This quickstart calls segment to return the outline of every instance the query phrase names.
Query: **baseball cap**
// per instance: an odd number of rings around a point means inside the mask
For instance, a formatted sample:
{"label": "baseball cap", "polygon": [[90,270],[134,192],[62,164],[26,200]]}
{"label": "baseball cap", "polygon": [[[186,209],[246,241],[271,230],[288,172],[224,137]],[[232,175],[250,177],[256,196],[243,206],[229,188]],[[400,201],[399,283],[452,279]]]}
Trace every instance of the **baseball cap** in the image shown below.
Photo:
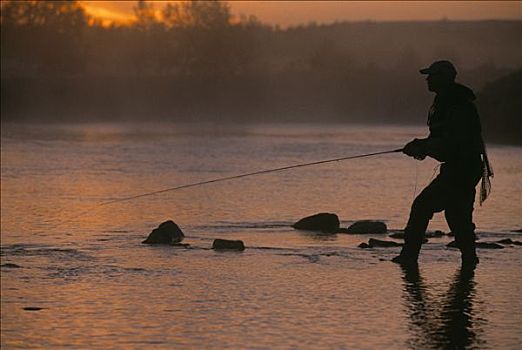
{"label": "baseball cap", "polygon": [[455,78],[457,74],[457,72],[454,66],[450,61],[445,60],[441,60],[433,63],[427,68],[421,69],[419,72],[422,74],[437,74],[444,75],[451,78]]}

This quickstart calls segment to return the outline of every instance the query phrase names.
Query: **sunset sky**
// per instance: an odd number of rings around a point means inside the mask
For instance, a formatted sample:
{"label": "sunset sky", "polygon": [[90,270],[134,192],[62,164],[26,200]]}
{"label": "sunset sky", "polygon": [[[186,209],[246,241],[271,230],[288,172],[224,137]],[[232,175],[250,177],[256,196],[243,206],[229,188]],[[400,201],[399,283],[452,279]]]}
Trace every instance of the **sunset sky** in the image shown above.
{"label": "sunset sky", "polygon": [[[301,24],[306,24],[314,21],[318,23],[329,23],[337,21],[360,21],[435,20],[445,19],[454,20],[505,19],[522,19],[522,1],[462,1],[458,2],[444,1],[425,2],[421,1],[351,1],[229,1],[233,15],[253,15],[265,23],[286,27]],[[110,20],[122,23],[133,21],[133,11],[136,1],[81,1],[89,14],[104,20]],[[165,1],[154,1],[156,8],[160,9],[164,6]]]}

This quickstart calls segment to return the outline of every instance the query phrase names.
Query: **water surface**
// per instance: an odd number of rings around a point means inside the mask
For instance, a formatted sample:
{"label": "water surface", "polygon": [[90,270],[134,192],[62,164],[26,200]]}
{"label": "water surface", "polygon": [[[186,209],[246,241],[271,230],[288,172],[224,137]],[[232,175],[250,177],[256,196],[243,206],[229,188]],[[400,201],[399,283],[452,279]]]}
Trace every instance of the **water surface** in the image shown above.
{"label": "water surface", "polygon": [[[475,274],[459,272],[459,252],[444,247],[450,237],[434,238],[423,248],[419,270],[403,270],[388,261],[399,248],[362,250],[356,246],[370,237],[386,239],[386,235],[324,235],[294,231],[289,226],[301,217],[319,212],[337,212],[344,226],[361,219],[383,219],[391,230],[404,227],[412,200],[437,172],[436,161],[416,162],[400,153],[315,166],[203,186],[106,206],[98,206],[105,201],[188,183],[306,162],[399,148],[410,139],[426,134],[423,128],[395,126],[327,125],[181,125],[177,124],[25,125],[3,124],[1,140],[1,236],[2,348],[81,348],[100,349],[123,348],[396,348],[516,348],[522,339],[521,307],[519,302],[521,247],[479,251],[481,262]],[[493,241],[508,237],[522,240],[513,230],[521,228],[522,148],[490,145],[490,153],[496,173],[491,196],[482,207],[476,206],[475,220],[481,241]],[[169,218],[179,223],[193,249],[146,246],[139,244],[156,225]],[[242,239],[248,247],[244,253],[220,253],[208,250],[214,238]],[[442,215],[436,215],[429,228],[448,231]]]}

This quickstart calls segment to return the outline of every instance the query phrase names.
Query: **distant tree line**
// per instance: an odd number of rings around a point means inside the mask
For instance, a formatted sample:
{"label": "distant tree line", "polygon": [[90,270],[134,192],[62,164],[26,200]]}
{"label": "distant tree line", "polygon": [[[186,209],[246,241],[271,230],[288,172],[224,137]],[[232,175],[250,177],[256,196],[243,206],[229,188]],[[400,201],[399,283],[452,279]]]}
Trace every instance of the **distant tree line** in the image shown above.
{"label": "distant tree line", "polygon": [[522,88],[522,69],[501,77],[489,83],[482,89],[478,95],[478,106],[481,113],[483,128],[486,140],[499,141],[513,144],[522,145],[522,123],[521,119],[522,113],[522,100],[521,96]]}
{"label": "distant tree line", "polygon": [[477,89],[520,68],[522,57],[520,46],[522,21],[357,23],[311,24],[284,29],[263,24],[254,17],[234,17],[225,1],[187,1],[163,4],[159,9],[151,2],[137,1],[134,9],[135,21],[128,25],[104,25],[97,19],[89,17],[78,1],[1,1],[2,120],[48,120],[134,119],[151,118],[189,121],[202,119],[239,121],[260,120],[304,120],[378,122],[424,122],[425,109],[431,98],[417,69],[439,58],[451,59],[459,66],[459,79]]}
{"label": "distant tree line", "polygon": [[69,76],[105,74],[114,75],[129,75],[218,76],[227,76],[237,74],[247,69],[256,49],[256,37],[270,31],[269,27],[264,26],[252,17],[233,22],[229,7],[226,3],[217,1],[191,1],[176,3],[166,3],[161,12],[161,20],[157,17],[152,3],[138,1],[134,9],[136,20],[132,25],[122,26],[113,25],[105,27],[100,21],[89,17],[78,1],[3,1],[1,16],[2,73],[12,76]]}

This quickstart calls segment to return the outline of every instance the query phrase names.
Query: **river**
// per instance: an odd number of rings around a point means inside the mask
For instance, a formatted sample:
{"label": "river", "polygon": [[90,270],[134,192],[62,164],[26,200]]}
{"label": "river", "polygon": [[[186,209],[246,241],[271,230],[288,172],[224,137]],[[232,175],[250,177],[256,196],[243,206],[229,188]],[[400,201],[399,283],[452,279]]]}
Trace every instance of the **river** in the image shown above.
{"label": "river", "polygon": [[[227,348],[231,349],[360,348],[517,348],[522,340],[520,296],[522,247],[508,244],[504,249],[479,249],[481,263],[474,274],[459,272],[459,253],[446,247],[451,237],[432,238],[423,248],[418,271],[404,270],[389,261],[399,248],[361,249],[356,246],[371,237],[387,240],[386,235],[325,235],[293,230],[290,225],[302,217],[321,212],[337,213],[344,227],[359,219],[383,220],[392,231],[404,228],[412,200],[438,171],[436,160],[419,162],[398,153],[325,164],[215,183],[102,206],[107,201],[191,183],[295,164],[395,149],[426,133],[425,127],[391,126],[296,124],[73,124],[2,124],[1,140],[1,349],[35,348],[60,349]],[[474,217],[480,241],[521,240],[522,216],[522,148],[489,144],[489,152],[495,172],[491,197],[481,206],[476,203]],[[192,249],[145,246],[140,243],[154,227],[171,218],[181,227]],[[243,253],[208,251],[214,238],[242,239],[247,247]],[[442,214],[435,215],[428,230],[449,231]]]}

